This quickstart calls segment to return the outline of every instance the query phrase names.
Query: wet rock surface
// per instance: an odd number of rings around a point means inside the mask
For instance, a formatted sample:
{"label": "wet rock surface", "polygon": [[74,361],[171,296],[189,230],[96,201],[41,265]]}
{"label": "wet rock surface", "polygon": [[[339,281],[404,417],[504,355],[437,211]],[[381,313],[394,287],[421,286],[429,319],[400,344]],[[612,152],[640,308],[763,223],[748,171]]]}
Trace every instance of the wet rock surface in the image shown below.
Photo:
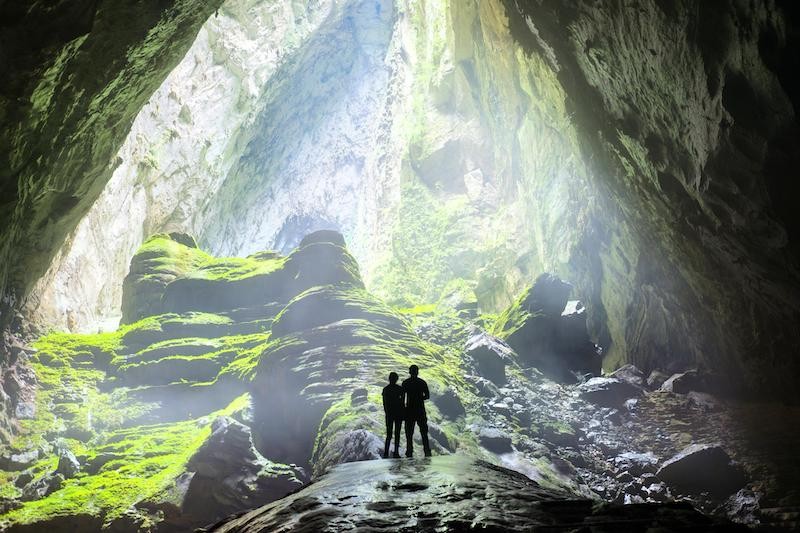
{"label": "wet rock surface", "polygon": [[302,490],[282,500],[204,530],[217,533],[233,532],[242,533],[264,531],[301,532],[334,532],[350,529],[381,531],[455,532],[475,529],[497,531],[528,531],[539,528],[551,531],[572,531],[582,527],[612,531],[648,531],[655,527],[671,531],[733,531],[738,529],[731,524],[704,516],[684,504],[614,506],[572,496],[561,492],[545,489],[519,473],[484,462],[458,456],[424,459],[375,461],[338,466]]}
{"label": "wet rock surface", "polygon": [[657,476],[676,489],[692,492],[698,492],[707,491],[717,496],[727,496],[740,489],[745,483],[745,477],[740,467],[733,462],[727,452],[719,446],[693,444],[664,462],[656,473]]}

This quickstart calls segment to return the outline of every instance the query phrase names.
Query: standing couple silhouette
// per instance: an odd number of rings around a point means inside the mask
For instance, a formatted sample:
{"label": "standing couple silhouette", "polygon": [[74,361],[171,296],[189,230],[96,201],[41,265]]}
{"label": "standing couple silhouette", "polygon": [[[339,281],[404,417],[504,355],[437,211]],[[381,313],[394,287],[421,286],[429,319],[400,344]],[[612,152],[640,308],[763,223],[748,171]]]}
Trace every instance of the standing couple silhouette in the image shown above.
{"label": "standing couple silhouette", "polygon": [[430,458],[431,452],[429,444],[427,420],[424,401],[430,398],[429,390],[426,382],[418,377],[419,369],[417,365],[410,365],[409,370],[410,377],[403,381],[401,386],[397,384],[399,377],[396,372],[390,372],[389,377],[389,383],[383,390],[382,395],[386,421],[386,436],[384,454],[384,458],[388,458],[391,439],[394,432],[394,451],[392,457],[399,458],[399,444],[401,423],[405,420],[406,445],[406,457],[413,457],[413,437],[415,424],[419,426],[425,456]]}

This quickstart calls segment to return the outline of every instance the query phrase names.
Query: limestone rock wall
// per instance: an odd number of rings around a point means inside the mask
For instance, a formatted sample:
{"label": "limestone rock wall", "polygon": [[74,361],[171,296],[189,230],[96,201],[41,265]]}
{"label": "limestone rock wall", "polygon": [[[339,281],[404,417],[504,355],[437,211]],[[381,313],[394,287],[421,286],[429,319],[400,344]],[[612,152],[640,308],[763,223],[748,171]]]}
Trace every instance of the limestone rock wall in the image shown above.
{"label": "limestone rock wall", "polygon": [[793,33],[789,11],[770,3],[749,5],[720,3],[646,2],[634,8],[618,3],[600,6],[585,2],[548,4],[507,1],[517,39],[533,52],[549,58],[564,89],[587,157],[592,157],[598,184],[622,223],[604,225],[600,237],[602,276],[599,280],[613,340],[624,347],[617,355],[643,366],[695,364],[726,374],[730,382],[790,392],[797,367],[796,351],[799,286],[793,216],[785,210],[795,159],[789,146],[797,146],[797,127],[790,80]]}
{"label": "limestone rock wall", "polygon": [[115,159],[118,165],[101,195],[59,251],[47,272],[38,282],[27,301],[28,312],[38,323],[78,331],[112,327],[121,310],[121,286],[118,281],[126,276],[131,257],[147,236],[160,231],[180,231],[198,234],[205,224],[204,208],[212,194],[219,187],[253,134],[252,126],[264,106],[263,88],[328,13],[331,2],[312,2],[305,6],[293,6],[280,1],[228,0],[203,26],[189,51],[142,108]]}
{"label": "limestone rock wall", "polygon": [[24,328],[18,309],[34,282],[48,269],[55,253],[104,188],[114,166],[114,154],[123,142],[137,112],[185,53],[203,23],[221,2],[215,1],[178,0],[160,3],[88,2],[4,3],[0,7],[0,68],[4,72],[0,88],[0,210],[0,327],[3,331],[0,358],[0,436],[11,424],[6,415],[19,400],[25,361],[20,361],[18,370],[7,368],[18,363],[13,341],[7,339],[7,329],[19,334]]}
{"label": "limestone rock wall", "polygon": [[370,248],[370,242],[380,230],[376,213],[383,203],[384,183],[391,182],[394,173],[391,167],[403,149],[394,150],[392,127],[398,107],[403,105],[403,70],[395,7],[392,1],[357,0],[340,3],[298,53],[285,64],[272,83],[264,87],[264,111],[253,125],[251,140],[235,157],[228,177],[210,201],[200,239],[218,253],[248,253],[270,246],[286,251],[295,246],[306,232],[321,229],[338,229],[350,238],[357,255]]}
{"label": "limestone rock wall", "polygon": [[[122,143],[138,110],[184,55],[202,24],[220,3],[180,0],[157,6],[119,2],[57,2],[46,5],[4,4],[0,15],[4,21],[2,34],[4,82],[0,110],[4,126],[0,135],[0,183],[3,206],[0,224],[0,288],[6,309],[27,292],[33,282],[46,271],[55,252],[98,197],[115,166],[113,155]],[[3,312],[3,323],[8,324],[9,313]]]}

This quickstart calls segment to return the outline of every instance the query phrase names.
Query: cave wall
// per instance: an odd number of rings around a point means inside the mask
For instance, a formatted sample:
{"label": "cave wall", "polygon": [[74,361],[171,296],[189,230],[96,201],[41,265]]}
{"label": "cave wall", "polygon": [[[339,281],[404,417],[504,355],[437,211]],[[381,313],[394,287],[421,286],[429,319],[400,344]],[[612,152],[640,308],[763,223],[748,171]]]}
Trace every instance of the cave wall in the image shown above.
{"label": "cave wall", "polygon": [[35,281],[46,271],[55,253],[103,189],[114,167],[114,154],[121,145],[137,112],[185,53],[203,22],[214,12],[220,1],[179,0],[157,4],[91,0],[75,2],[21,3],[3,2],[0,6],[0,64],[4,73],[0,94],[0,218],[0,328],[4,334],[0,346],[0,440],[5,440],[16,409],[28,392],[33,376],[18,362],[25,357],[21,345],[6,334],[23,330],[25,321],[19,313],[20,305]]}
{"label": "cave wall", "polygon": [[337,229],[350,238],[355,253],[364,256],[376,234],[377,216],[385,186],[395,174],[391,168],[397,158],[392,132],[393,121],[402,98],[404,68],[399,57],[395,4],[388,0],[354,0],[337,4],[300,50],[286,61],[271,83],[262,88],[263,111],[253,125],[250,139],[233,158],[232,166],[225,180],[209,199],[204,228],[199,233],[200,242],[217,253],[248,254],[269,246],[288,251],[293,248],[307,232],[319,229]]}
{"label": "cave wall", "polygon": [[121,286],[117,281],[125,277],[134,252],[151,233],[176,231],[199,235],[207,222],[204,210],[212,193],[218,189],[253,134],[253,123],[264,108],[263,88],[331,12],[331,1],[292,6],[281,1],[229,0],[204,24],[187,53],[138,112],[128,135],[114,157],[118,164],[102,193],[58,251],[47,272],[37,281],[25,303],[26,316],[40,326],[79,331],[107,330],[120,315]]}
{"label": "cave wall", "polygon": [[[371,286],[386,298],[410,305],[433,301],[451,291],[453,280],[460,280],[475,292],[482,311],[499,311],[511,303],[538,274],[548,269],[576,282],[579,297],[592,301],[591,287],[580,280],[587,275],[575,254],[583,254],[581,242],[592,230],[596,191],[578,148],[576,132],[566,111],[564,91],[547,63],[540,56],[526,54],[510,33],[504,6],[499,2],[420,2],[407,5],[415,45],[413,85],[406,115],[406,150],[401,171],[400,201],[388,221],[392,242],[391,257],[376,267]],[[597,298],[594,308],[602,316],[602,306]]]}
{"label": "cave wall", "polygon": [[3,72],[11,73],[5,77],[0,106],[4,127],[0,135],[0,162],[3,205],[0,226],[0,290],[7,305],[16,293],[20,298],[47,269],[54,253],[97,198],[111,175],[114,154],[125,139],[133,119],[156,88],[182,58],[203,23],[221,3],[180,0],[156,6],[123,2],[60,2],[36,5],[4,3],[2,7]]}
{"label": "cave wall", "polygon": [[[620,210],[622,225],[607,225],[602,244],[602,294],[615,341],[626,345],[619,355],[642,366],[700,365],[724,375],[729,384],[791,394],[793,376],[797,375],[798,278],[796,244],[787,230],[792,218],[782,211],[785,183],[790,182],[797,139],[797,124],[787,79],[792,33],[785,11],[774,4],[661,2],[594,4],[587,2],[544,3],[507,1],[516,38],[530,50],[549,58],[565,90],[587,156],[593,156],[598,185]],[[627,271],[628,283],[615,283],[614,274]]]}

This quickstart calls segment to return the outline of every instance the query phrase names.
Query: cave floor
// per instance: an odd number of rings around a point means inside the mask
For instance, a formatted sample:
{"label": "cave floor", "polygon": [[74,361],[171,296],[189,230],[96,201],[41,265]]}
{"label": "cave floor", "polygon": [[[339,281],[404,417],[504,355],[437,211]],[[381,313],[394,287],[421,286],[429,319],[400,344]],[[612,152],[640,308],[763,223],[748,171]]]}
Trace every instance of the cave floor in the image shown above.
{"label": "cave floor", "polygon": [[340,465],[305,488],[281,500],[206,530],[218,533],[247,533],[260,531],[287,532],[384,531],[463,531],[477,529],[491,531],[530,531],[532,527],[546,531],[567,531],[589,526],[595,531],[644,531],[653,526],[672,531],[691,530],[717,531],[730,530],[731,526],[720,524],[694,510],[687,504],[599,505],[594,501],[543,488],[516,472],[465,456],[451,455],[439,457],[358,462]]}
{"label": "cave floor", "polygon": [[630,418],[623,425],[636,435],[641,446],[650,449],[661,458],[692,443],[719,443],[745,470],[754,490],[765,494],[760,503],[763,512],[765,508],[800,506],[800,463],[797,456],[800,444],[800,407],[778,403],[757,403],[720,399],[696,393],[685,395],[656,392],[644,396],[630,413]]}

